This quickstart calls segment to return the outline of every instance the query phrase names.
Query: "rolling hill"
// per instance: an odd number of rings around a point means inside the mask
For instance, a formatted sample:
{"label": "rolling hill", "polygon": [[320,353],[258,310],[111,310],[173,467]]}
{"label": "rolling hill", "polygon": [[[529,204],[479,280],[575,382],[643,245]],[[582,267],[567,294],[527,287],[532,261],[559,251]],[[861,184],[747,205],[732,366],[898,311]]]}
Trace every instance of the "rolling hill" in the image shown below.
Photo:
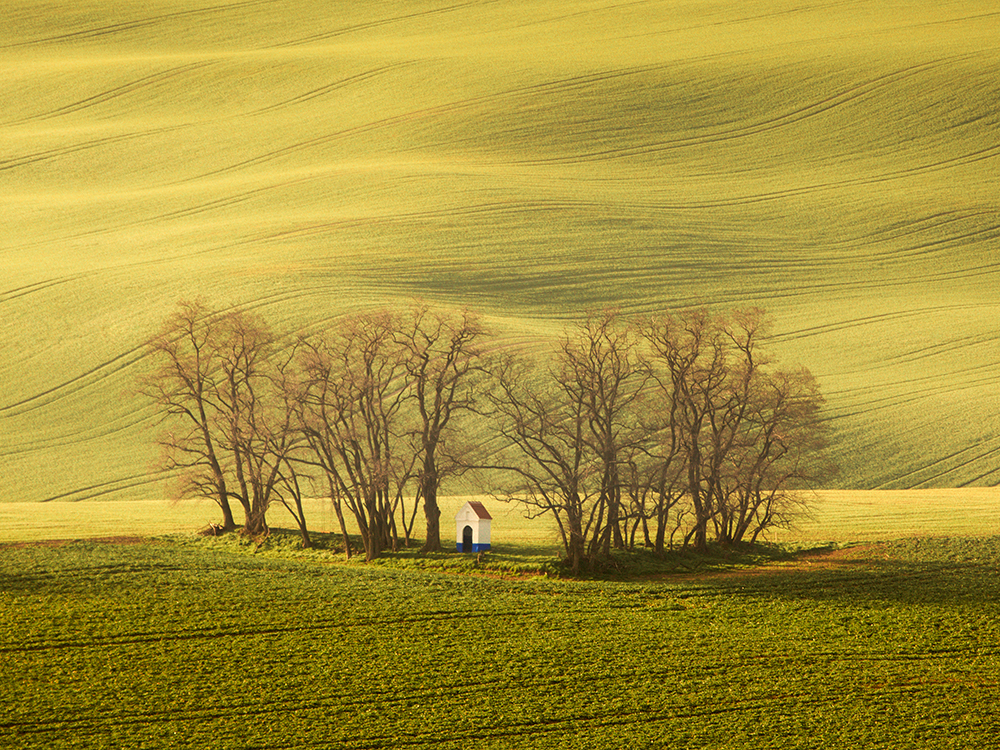
{"label": "rolling hill", "polygon": [[149,432],[156,415],[130,392],[145,363],[143,344],[179,299],[201,295],[218,304],[254,307],[278,327],[305,330],[359,306],[397,304],[413,296],[480,309],[497,329],[537,342],[581,312],[610,304],[641,313],[696,304],[765,306],[776,320],[773,344],[783,361],[808,365],[823,386],[844,488],[907,488],[1000,484],[1000,13],[986,0],[924,1],[736,0],[394,2],[364,3],[161,0],[135,4],[8,1],[0,33],[0,482],[5,500],[161,497]]}

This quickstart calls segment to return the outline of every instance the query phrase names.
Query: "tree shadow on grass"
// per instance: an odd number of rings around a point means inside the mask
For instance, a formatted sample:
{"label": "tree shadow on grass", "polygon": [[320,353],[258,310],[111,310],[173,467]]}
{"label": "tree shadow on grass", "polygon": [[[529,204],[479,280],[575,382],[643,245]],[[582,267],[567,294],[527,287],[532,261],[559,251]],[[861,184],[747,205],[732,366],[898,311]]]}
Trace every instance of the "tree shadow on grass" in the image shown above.
{"label": "tree shadow on grass", "polygon": [[1000,603],[1000,537],[964,538],[907,539],[834,551],[826,554],[803,553],[784,564],[689,578],[690,582],[723,593],[785,599],[822,601],[849,600],[857,603],[958,604],[980,605],[985,602]]}

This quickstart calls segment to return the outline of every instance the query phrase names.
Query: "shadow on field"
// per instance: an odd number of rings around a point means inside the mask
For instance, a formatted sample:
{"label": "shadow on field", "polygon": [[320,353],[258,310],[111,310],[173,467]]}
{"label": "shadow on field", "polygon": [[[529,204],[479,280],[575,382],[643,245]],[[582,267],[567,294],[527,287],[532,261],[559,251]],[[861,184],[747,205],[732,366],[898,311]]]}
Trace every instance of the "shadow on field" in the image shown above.
{"label": "shadow on field", "polygon": [[1000,537],[956,538],[910,539],[822,553],[804,553],[785,564],[688,577],[688,582],[725,593],[805,600],[849,600],[857,602],[892,602],[954,604],[1000,601]]}

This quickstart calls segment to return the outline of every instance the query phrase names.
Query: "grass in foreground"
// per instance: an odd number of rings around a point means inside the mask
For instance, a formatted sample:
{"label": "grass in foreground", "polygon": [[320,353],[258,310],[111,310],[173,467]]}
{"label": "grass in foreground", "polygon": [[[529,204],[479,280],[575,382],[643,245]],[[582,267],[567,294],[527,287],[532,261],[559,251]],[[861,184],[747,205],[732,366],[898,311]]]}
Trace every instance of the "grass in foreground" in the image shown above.
{"label": "grass in foreground", "polygon": [[749,572],[617,581],[508,580],[393,567],[330,565],[321,551],[293,558],[278,551],[254,555],[214,540],[113,545],[78,542],[57,546],[8,547],[0,550],[0,645],[4,666],[0,689],[0,745],[24,747],[459,747],[473,743],[486,747],[988,747],[1000,724],[992,709],[1000,698],[1000,537],[898,541],[804,564],[772,565]]}

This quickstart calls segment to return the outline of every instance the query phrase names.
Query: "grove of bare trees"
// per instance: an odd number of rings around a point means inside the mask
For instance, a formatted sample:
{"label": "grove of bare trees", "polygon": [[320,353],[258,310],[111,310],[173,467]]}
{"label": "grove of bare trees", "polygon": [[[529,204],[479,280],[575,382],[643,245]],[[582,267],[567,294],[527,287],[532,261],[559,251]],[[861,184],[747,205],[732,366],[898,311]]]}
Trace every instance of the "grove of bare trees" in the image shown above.
{"label": "grove of bare trees", "polygon": [[463,428],[463,416],[478,413],[476,393],[488,371],[486,357],[480,346],[486,332],[472,312],[440,312],[416,303],[405,313],[385,310],[347,315],[325,331],[311,336],[278,338],[261,318],[245,311],[216,311],[202,301],[182,302],[148,345],[157,367],[143,376],[139,388],[158,406],[166,428],[157,439],[163,450],[162,467],[178,476],[178,495],[209,497],[221,507],[223,531],[235,530],[234,504],[244,508],[242,533],[254,537],[267,531],[266,513],[273,504],[281,504],[294,516],[306,547],[310,542],[302,501],[304,487],[314,496],[329,497],[339,522],[347,555],[351,554],[347,517],[354,521],[367,560],[376,558],[387,548],[409,543],[418,508],[422,507],[426,523],[424,550],[441,550],[437,493],[442,479],[465,472],[475,451]]}
{"label": "grove of bare trees", "polygon": [[611,548],[634,547],[636,538],[659,554],[678,536],[680,543],[705,551],[710,538],[728,546],[755,541],[765,529],[787,525],[803,502],[802,490],[830,478],[834,470],[826,458],[823,425],[818,416],[822,401],[815,381],[806,370],[775,368],[760,347],[767,330],[764,313],[758,309],[734,311],[725,315],[699,309],[627,322],[607,313],[581,323],[562,340],[549,364],[532,366],[513,354],[496,369],[496,388],[491,397],[510,461],[496,466],[514,474],[504,494],[556,519],[568,565],[574,572],[607,558]]}
{"label": "grove of bare trees", "polygon": [[367,560],[411,542],[418,511],[424,518],[423,552],[442,550],[438,497],[443,481],[474,469],[485,493],[522,504],[529,514],[549,516],[560,534],[565,564],[574,573],[603,564],[614,550],[644,545],[659,555],[675,545],[704,550],[712,540],[727,546],[756,541],[765,530],[788,525],[805,501],[802,490],[830,479],[818,386],[806,369],[777,367],[767,351],[768,320],[759,308],[718,313],[702,308],[629,320],[613,312],[598,313],[571,327],[548,353],[532,357],[498,339],[469,311],[438,310],[416,302],[407,310],[383,310],[346,315],[312,336],[279,336],[259,317],[243,310],[215,310],[202,301],[182,302],[149,344],[155,367],[142,378],[141,389],[157,406],[164,422],[162,466],[177,476],[179,496],[207,496],[220,506],[223,530],[237,529],[233,507],[242,507],[244,535],[266,534],[268,509],[281,504],[294,518],[306,547],[310,544],[302,497],[329,497],[349,556],[352,525]]}

